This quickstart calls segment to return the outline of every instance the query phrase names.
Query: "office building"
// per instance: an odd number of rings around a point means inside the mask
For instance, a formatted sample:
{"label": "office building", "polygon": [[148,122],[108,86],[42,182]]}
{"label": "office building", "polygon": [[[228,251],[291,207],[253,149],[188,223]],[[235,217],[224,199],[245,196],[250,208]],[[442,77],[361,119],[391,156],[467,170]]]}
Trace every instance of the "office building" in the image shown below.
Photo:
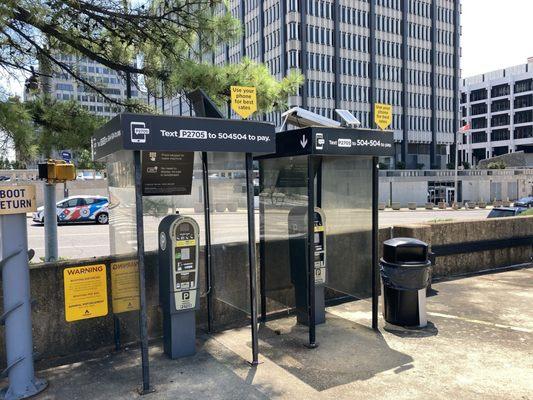
{"label": "office building", "polygon": [[[124,109],[118,104],[112,103],[96,92],[82,83],[77,81],[64,71],[55,70],[52,75],[43,85],[47,87],[52,97],[62,101],[75,100],[79,102],[83,107],[93,114],[111,118]],[[111,98],[123,101],[127,98],[125,80],[114,71],[100,64],[85,57],[66,54],[60,54],[56,57],[61,61],[80,73],[88,82],[102,88],[102,91]],[[137,88],[132,87],[132,99],[140,98]]]}
{"label": "office building", "polygon": [[459,138],[459,159],[475,165],[481,160],[519,151],[527,153],[533,153],[533,57],[527,63],[463,79],[461,83],[461,110],[462,124],[471,126],[468,132]]}
{"label": "office building", "polygon": [[[443,168],[447,162],[446,152],[459,124],[457,111],[459,103],[459,28],[460,0],[231,0],[231,13],[242,21],[244,33],[241,40],[231,45],[222,45],[210,56],[215,64],[236,63],[245,56],[268,65],[272,73],[280,79],[292,68],[301,70],[307,79],[299,93],[289,99],[289,106],[299,106],[333,119],[337,108],[350,110],[362,123],[363,127],[374,128],[372,103],[386,103],[394,105],[392,127],[396,143],[396,161],[403,161],[407,168]],[[170,114],[189,109],[182,100],[166,105]],[[280,113],[270,113],[265,119],[281,126]],[[391,167],[395,160],[389,160]]]}

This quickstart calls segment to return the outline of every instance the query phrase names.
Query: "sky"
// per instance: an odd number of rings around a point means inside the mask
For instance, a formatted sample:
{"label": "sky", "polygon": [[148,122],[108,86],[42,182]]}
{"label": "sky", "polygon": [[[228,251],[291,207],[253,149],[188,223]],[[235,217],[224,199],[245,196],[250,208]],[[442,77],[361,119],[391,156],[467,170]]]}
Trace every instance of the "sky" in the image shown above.
{"label": "sky", "polygon": [[462,53],[462,77],[467,77],[503,68],[526,63],[528,57],[533,57],[533,19],[533,0],[462,0],[462,13],[461,17],[462,33],[461,41]]}

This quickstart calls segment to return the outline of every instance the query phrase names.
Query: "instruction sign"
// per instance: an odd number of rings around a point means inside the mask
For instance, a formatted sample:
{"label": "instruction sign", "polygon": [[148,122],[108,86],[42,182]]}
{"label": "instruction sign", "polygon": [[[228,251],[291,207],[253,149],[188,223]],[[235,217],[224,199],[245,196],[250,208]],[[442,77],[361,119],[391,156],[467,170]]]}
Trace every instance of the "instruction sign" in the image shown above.
{"label": "instruction sign", "polygon": [[231,86],[230,90],[231,92],[231,107],[241,118],[246,119],[256,111],[257,111],[257,102],[256,87]]}
{"label": "instruction sign", "polygon": [[63,273],[64,277],[65,311],[65,317],[66,321],[70,322],[103,316],[107,315],[108,311],[106,269],[105,264],[66,268]]}
{"label": "instruction sign", "polygon": [[23,186],[16,186],[0,186],[0,215],[17,214],[21,214],[36,211],[36,195],[35,186],[31,185]]}
{"label": "instruction sign", "polygon": [[382,130],[387,129],[391,125],[392,121],[392,105],[388,104],[374,103],[374,121],[378,127]]}
{"label": "instruction sign", "polygon": [[112,309],[115,314],[130,311],[139,310],[140,306],[139,293],[139,274],[138,263],[135,259],[128,261],[111,263],[111,277],[112,299]]}
{"label": "instruction sign", "polygon": [[194,152],[160,152],[142,151],[142,192],[144,196],[167,195],[190,195],[192,184],[194,157]]}

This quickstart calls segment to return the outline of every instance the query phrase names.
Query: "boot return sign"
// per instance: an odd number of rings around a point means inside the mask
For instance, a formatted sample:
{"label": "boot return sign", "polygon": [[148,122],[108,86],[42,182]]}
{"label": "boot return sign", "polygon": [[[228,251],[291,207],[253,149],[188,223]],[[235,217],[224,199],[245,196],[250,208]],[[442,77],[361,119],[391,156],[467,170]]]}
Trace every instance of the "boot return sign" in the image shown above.
{"label": "boot return sign", "polygon": [[35,186],[0,186],[0,215],[15,214],[23,214],[28,212],[32,212],[36,210],[36,203]]}

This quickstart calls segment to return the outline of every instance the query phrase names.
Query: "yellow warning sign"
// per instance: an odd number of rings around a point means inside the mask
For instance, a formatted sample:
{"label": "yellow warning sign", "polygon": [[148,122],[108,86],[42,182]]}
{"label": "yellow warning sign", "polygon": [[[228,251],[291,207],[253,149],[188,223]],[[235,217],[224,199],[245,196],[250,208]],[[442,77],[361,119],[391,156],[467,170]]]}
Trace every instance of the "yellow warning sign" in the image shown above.
{"label": "yellow warning sign", "polygon": [[392,121],[392,105],[386,104],[374,103],[374,122],[378,125],[380,129],[385,130],[391,125]]}
{"label": "yellow warning sign", "polygon": [[315,233],[324,232],[324,226],[320,225],[315,225],[314,230]]}
{"label": "yellow warning sign", "polygon": [[138,263],[135,259],[128,261],[111,263],[111,277],[112,309],[115,314],[130,311],[139,310],[140,306],[139,293],[139,282]]}
{"label": "yellow warning sign", "polygon": [[66,268],[63,273],[64,277],[65,311],[65,317],[68,322],[98,317],[107,315],[108,311],[106,269],[104,264],[79,267]]}
{"label": "yellow warning sign", "polygon": [[23,214],[29,212],[36,211],[37,206],[36,201],[36,193],[35,186],[31,185],[27,186],[17,186],[14,185],[10,186],[0,186],[0,215],[15,214]]}
{"label": "yellow warning sign", "polygon": [[231,86],[230,90],[231,92],[231,107],[241,118],[246,119],[256,111],[257,111],[257,102],[256,87]]}

